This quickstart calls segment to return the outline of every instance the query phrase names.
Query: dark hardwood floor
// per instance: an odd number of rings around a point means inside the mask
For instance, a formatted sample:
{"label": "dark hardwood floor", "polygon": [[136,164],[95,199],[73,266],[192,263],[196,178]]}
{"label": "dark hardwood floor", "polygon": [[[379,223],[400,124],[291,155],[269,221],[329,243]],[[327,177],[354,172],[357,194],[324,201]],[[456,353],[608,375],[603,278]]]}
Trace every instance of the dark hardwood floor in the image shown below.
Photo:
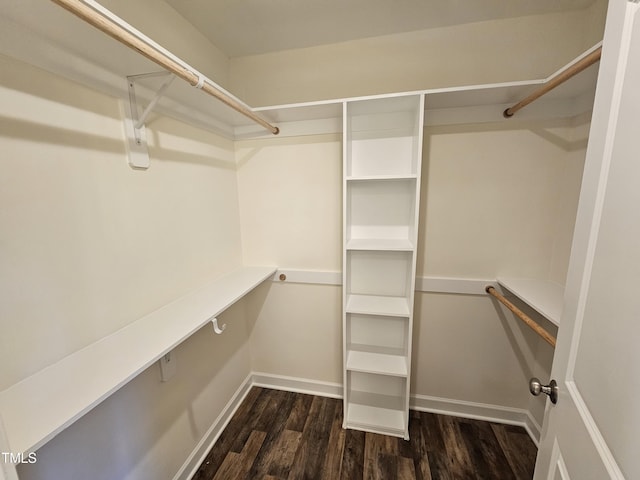
{"label": "dark hardwood floor", "polygon": [[342,400],[253,387],[192,480],[233,480],[248,479],[271,480],[297,479],[338,480],[414,480],[503,479],[530,480],[532,476],[537,449],[523,428],[421,412],[411,411],[409,441],[393,437],[342,429]]}

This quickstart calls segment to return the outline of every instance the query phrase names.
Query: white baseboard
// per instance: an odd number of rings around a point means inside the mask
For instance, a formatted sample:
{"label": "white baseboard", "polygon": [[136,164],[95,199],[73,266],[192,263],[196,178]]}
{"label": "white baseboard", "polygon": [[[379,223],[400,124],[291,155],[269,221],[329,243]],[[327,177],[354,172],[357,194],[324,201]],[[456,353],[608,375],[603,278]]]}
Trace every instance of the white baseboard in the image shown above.
{"label": "white baseboard", "polygon": [[410,408],[415,410],[453,416],[480,420],[503,424],[520,426],[524,428],[537,446],[540,435],[540,427],[527,410],[482,403],[470,402],[452,399],[419,395],[412,395],[410,401]]}
{"label": "white baseboard", "polygon": [[253,377],[253,386],[275,389],[326,397],[335,398],[343,398],[343,388],[341,384],[313,380],[295,377],[276,375],[259,372],[254,372]]}
{"label": "white baseboard", "polygon": [[[252,387],[260,387],[333,398],[343,398],[343,388],[341,384],[294,377],[270,374],[262,372],[253,372],[243,382],[224,409],[205,434],[183,466],[172,480],[188,480],[193,476],[220,435]],[[487,404],[420,395],[412,395],[410,401],[410,408],[419,411],[423,411],[452,416],[489,421],[497,423],[520,426],[524,428],[537,446],[541,431],[541,427],[527,410]]]}
{"label": "white baseboard", "polygon": [[251,372],[242,383],[219,415],[212,424],[179,470],[173,478],[173,480],[190,480],[195,474],[211,449],[249,392],[253,385],[253,375]]}
{"label": "white baseboard", "polygon": [[536,446],[539,447],[540,440],[542,428],[540,424],[534,419],[530,412],[526,412],[527,416],[525,420],[525,424],[523,426]]}

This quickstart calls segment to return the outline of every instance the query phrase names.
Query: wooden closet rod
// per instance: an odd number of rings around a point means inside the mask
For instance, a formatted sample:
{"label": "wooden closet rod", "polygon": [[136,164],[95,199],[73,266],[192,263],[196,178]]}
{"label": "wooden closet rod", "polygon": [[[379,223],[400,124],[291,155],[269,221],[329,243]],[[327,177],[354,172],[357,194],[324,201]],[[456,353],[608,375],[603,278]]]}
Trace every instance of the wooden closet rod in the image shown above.
{"label": "wooden closet rod", "polygon": [[574,76],[600,60],[602,47],[598,48],[578,61],[556,75],[549,80],[537,90],[533,92],[515,105],[506,109],[503,113],[504,118],[510,118],[519,110],[531,103]]}
{"label": "wooden closet rod", "polygon": [[136,35],[108,16],[101,13],[91,6],[81,0],[51,0],[55,3],[63,7],[83,20],[154,62],[165,69],[219,100],[231,108],[249,118],[274,134],[279,134],[279,129],[252,111],[249,107],[222,90],[215,83],[181,60],[165,51],[160,47]]}
{"label": "wooden closet rod", "polygon": [[551,335],[544,329],[502,295],[496,291],[496,289],[492,286],[487,286],[485,290],[488,294],[493,296],[510,310],[521,320],[535,332],[551,345],[554,348],[556,344],[556,338]]}

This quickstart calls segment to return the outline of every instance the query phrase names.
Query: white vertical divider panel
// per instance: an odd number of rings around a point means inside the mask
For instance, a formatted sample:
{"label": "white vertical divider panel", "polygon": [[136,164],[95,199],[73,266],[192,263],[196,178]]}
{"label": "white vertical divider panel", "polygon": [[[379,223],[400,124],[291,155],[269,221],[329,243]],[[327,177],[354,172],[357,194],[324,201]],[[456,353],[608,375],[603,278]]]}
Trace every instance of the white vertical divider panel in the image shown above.
{"label": "white vertical divider panel", "polygon": [[417,242],[424,111],[424,94],[344,101],[343,183],[343,341],[344,427],[401,437],[408,440],[409,398]]}

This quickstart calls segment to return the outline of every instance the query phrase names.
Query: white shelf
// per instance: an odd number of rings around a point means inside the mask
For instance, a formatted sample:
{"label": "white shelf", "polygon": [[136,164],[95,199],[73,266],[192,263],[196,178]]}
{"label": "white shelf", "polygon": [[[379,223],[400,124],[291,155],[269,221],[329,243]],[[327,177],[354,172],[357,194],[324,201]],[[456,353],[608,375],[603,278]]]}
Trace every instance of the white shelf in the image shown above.
{"label": "white shelf", "polygon": [[272,267],[243,267],[212,282],[174,301],[110,335],[70,355],[27,378],[0,393],[0,407],[11,452],[30,452],[37,449],[155,362],[261,283],[272,276],[276,269]]}
{"label": "white shelf", "polygon": [[346,248],[348,250],[398,251],[413,251],[414,247],[413,243],[407,239],[369,239],[355,238],[347,241]]}
{"label": "white shelf", "polygon": [[524,278],[502,277],[497,279],[499,284],[514,294],[554,324],[558,326],[562,315],[564,296],[564,287],[556,283],[548,281]]}
{"label": "white shelf", "polygon": [[363,314],[402,317],[407,317],[411,314],[407,298],[403,297],[376,296],[374,295],[348,295],[346,305],[346,312]]}
{"label": "white shelf", "polygon": [[395,180],[416,179],[418,175],[412,174],[399,174],[397,175],[382,175],[350,176],[346,177],[346,182],[363,181],[374,181]]}
{"label": "white shelf", "polygon": [[345,422],[346,426],[350,428],[355,428],[376,433],[385,434],[396,436],[404,436],[406,428],[406,412],[400,398],[392,397],[364,392],[359,392],[355,391],[350,393],[350,400],[346,415]]}
{"label": "white shelf", "polygon": [[407,358],[403,355],[385,353],[369,351],[355,350],[348,350],[346,365],[347,370],[369,373],[404,377],[408,376]]}

